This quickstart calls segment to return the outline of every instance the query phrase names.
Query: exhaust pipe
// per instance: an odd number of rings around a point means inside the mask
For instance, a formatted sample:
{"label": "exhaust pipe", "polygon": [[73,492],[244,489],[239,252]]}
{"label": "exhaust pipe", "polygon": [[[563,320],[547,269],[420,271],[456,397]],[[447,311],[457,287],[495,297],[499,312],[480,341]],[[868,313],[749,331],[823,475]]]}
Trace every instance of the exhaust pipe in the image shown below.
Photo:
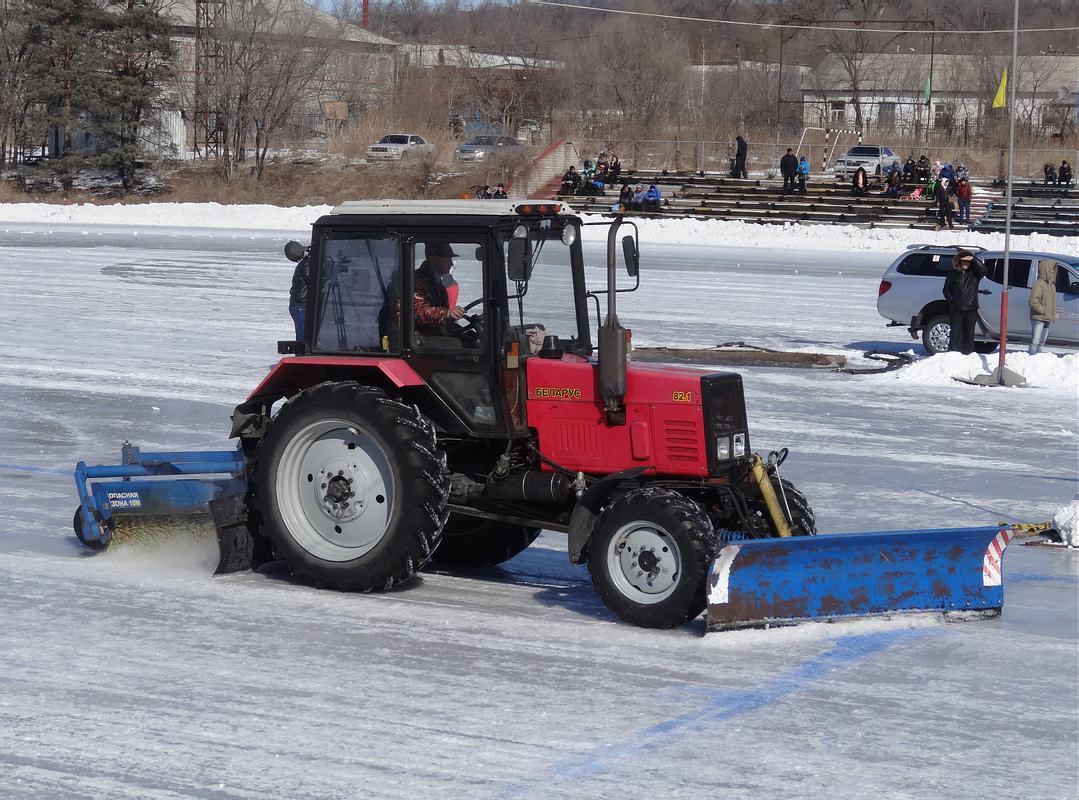
{"label": "exhaust pipe", "polygon": [[626,417],[623,401],[626,394],[628,348],[628,331],[619,324],[616,307],[616,292],[617,278],[615,246],[618,230],[622,222],[620,217],[614,220],[609,229],[607,244],[607,315],[599,331],[599,389],[605,405],[607,425],[625,425]]}

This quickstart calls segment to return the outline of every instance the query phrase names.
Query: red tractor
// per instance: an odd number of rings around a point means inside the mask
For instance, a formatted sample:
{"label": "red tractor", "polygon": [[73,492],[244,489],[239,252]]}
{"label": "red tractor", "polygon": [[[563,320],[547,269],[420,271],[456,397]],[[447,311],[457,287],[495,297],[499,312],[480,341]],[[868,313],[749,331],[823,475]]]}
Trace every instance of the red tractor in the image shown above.
{"label": "red tractor", "polygon": [[[595,587],[608,607],[624,620],[649,628],[679,625],[704,610],[706,573],[724,538],[778,535],[754,475],[740,375],[626,363],[631,338],[615,314],[617,258],[638,286],[638,246],[633,235],[618,241],[619,219],[609,225],[606,282],[590,291],[582,250],[582,220],[559,203],[451,202],[346,203],[316,222],[310,248],[310,285],[304,342],[281,343],[286,357],[235,412],[233,430],[247,456],[258,532],[299,579],[313,584],[360,591],[386,589],[409,578],[429,559],[446,566],[485,567],[509,560],[530,545],[542,529],[568,532],[570,561],[588,564]],[[794,533],[814,534],[813,515],[800,491],[773,477],[770,484],[785,501]],[[445,308],[458,296],[465,315],[436,322],[424,314],[433,277],[446,286]],[[602,294],[608,302],[596,359],[589,308]]]}
{"label": "red tractor", "polygon": [[[409,579],[428,562],[454,567],[486,567],[512,559],[546,530],[567,532],[569,561],[587,564],[596,590],[617,617],[643,627],[679,626],[715,602],[720,625],[757,624],[793,611],[766,592],[775,567],[818,551],[806,547],[754,557],[754,540],[816,534],[813,514],[803,494],[777,474],[780,457],[763,462],[751,449],[740,375],[629,362],[630,332],[618,323],[616,297],[639,286],[637,236],[619,236],[623,220],[599,223],[608,226],[605,280],[583,260],[582,220],[569,209],[551,201],[491,201],[346,202],[315,223],[310,247],[289,243],[290,258],[309,260],[309,285],[303,340],[278,343],[284,357],[232,415],[236,452],[149,454],[127,447],[122,467],[79,467],[80,500],[75,530],[88,546],[105,546],[125,516],[211,510],[217,523],[224,572],[277,558],[303,583],[354,591],[386,590]],[[789,578],[809,617],[845,612],[834,586],[823,585],[820,603],[807,595],[801,565]],[[838,551],[852,553],[858,537],[818,537],[824,572],[834,571]],[[882,608],[894,602],[894,577],[871,577],[887,589]],[[866,591],[852,586],[847,592],[857,614]],[[633,286],[616,287],[623,269]],[[600,297],[606,298],[606,318],[600,323]],[[864,546],[876,554],[882,546],[874,539]],[[980,577],[982,550],[973,553]]]}

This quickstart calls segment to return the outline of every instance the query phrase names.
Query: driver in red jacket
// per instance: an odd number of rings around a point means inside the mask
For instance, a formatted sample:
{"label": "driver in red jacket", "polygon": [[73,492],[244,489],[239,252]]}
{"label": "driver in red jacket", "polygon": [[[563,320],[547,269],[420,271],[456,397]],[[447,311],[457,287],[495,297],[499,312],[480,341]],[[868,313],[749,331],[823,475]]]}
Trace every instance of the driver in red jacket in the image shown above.
{"label": "driver in red jacket", "polygon": [[456,254],[448,243],[426,243],[425,248],[425,258],[414,274],[414,295],[413,302],[417,333],[430,335],[445,336],[447,324],[465,316],[465,311],[455,304],[456,297],[451,300],[447,286],[447,281],[455,291],[458,287],[450,276]]}

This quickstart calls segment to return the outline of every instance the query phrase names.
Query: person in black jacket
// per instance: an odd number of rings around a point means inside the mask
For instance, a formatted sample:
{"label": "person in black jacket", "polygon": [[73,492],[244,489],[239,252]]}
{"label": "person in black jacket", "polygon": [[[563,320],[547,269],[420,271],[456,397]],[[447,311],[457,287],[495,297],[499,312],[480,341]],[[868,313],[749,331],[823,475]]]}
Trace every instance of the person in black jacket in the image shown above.
{"label": "person in black jacket", "polygon": [[576,171],[575,166],[570,165],[562,177],[561,194],[566,195],[575,195],[580,187],[580,174]]}
{"label": "person in black jacket", "polygon": [[788,148],[785,155],[780,159],[780,171],[784,181],[783,186],[782,194],[787,195],[793,192],[794,190],[798,172],[798,159],[794,154],[793,149]]}
{"label": "person in black jacket", "polygon": [[741,178],[747,178],[748,176],[746,168],[746,164],[748,151],[748,145],[745,139],[739,134],[736,138],[736,145],[735,162],[732,177]]}
{"label": "person in black jacket", "polygon": [[987,273],[986,267],[969,251],[959,250],[953,258],[953,266],[946,277],[942,293],[948,303],[951,329],[949,350],[969,354],[973,352],[975,326],[978,318],[978,290],[980,281]]}
{"label": "person in black jacket", "polygon": [[295,341],[302,341],[305,327],[305,309],[308,298],[310,271],[310,260],[308,250],[296,241],[290,241],[285,247],[285,256],[296,263],[291,284],[289,302],[289,311],[295,325]]}
{"label": "person in black jacket", "polygon": [[950,229],[954,229],[954,211],[952,205],[952,195],[953,191],[949,179],[945,178],[938,179],[937,185],[934,191],[934,201],[937,207],[939,223],[938,229],[942,229],[945,225]]}

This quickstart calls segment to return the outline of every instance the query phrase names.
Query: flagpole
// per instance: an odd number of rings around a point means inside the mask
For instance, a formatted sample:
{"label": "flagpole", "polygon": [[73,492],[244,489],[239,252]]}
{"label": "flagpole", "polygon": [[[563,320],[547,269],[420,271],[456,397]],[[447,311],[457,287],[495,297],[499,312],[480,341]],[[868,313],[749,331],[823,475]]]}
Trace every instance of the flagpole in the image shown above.
{"label": "flagpole", "polygon": [[1008,86],[1009,100],[1009,134],[1006,185],[1005,247],[1003,265],[1000,321],[1000,334],[998,368],[998,381],[1002,386],[1005,382],[1005,369],[1007,334],[1007,320],[1009,293],[1010,239],[1011,234],[1013,199],[1013,176],[1015,127],[1017,112],[1016,104],[1019,10],[1019,0],[1014,0],[1014,19],[1010,85]]}

